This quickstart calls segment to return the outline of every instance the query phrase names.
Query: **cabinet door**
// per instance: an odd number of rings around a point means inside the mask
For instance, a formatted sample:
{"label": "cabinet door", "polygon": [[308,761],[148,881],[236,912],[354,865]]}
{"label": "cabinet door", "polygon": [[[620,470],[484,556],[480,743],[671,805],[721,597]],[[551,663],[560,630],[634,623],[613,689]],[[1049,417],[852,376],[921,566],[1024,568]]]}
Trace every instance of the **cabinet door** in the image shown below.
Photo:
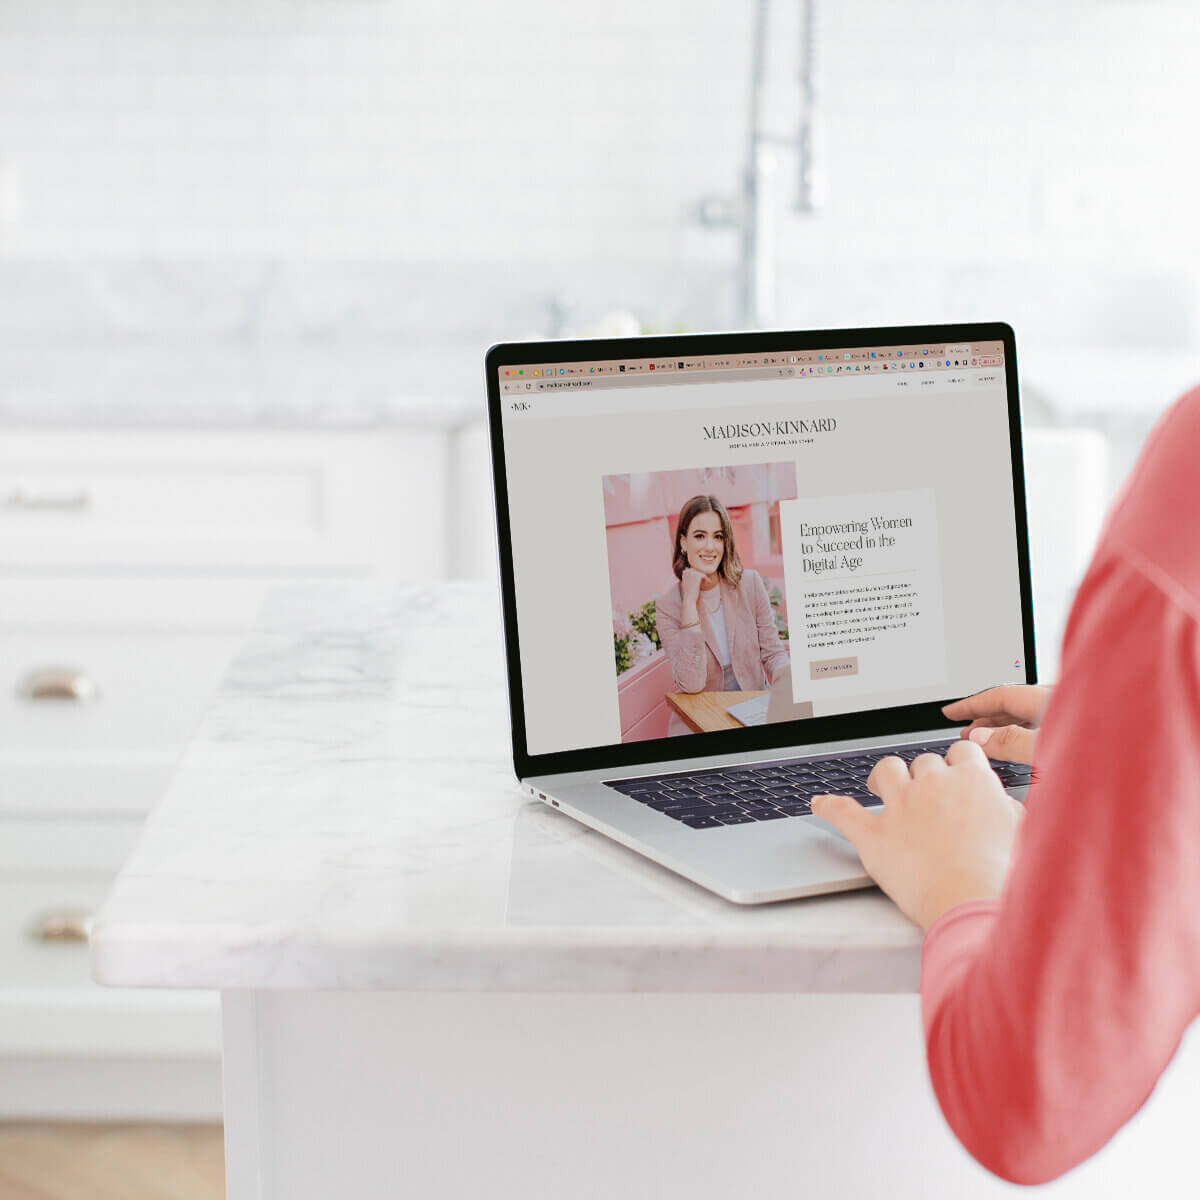
{"label": "cabinet door", "polygon": [[446,563],[449,435],[441,431],[256,431],[14,433],[0,444],[0,551],[6,564],[38,568],[97,567],[299,569],[380,568],[408,575],[443,576]]}

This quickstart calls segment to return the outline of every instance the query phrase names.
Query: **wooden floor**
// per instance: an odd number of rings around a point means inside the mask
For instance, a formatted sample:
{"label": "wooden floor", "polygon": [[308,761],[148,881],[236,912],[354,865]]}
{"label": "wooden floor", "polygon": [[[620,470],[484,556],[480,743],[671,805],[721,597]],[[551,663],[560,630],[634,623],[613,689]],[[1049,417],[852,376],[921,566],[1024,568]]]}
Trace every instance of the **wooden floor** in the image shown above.
{"label": "wooden floor", "polygon": [[0,1200],[221,1200],[224,1195],[223,1139],[221,1126],[0,1123]]}

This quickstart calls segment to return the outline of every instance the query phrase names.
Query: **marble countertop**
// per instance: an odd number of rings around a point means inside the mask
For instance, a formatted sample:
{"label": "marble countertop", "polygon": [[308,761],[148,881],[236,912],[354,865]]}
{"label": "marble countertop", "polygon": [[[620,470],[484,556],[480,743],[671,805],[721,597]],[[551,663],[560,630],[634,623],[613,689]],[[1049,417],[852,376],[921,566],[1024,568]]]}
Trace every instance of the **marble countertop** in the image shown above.
{"label": "marble countertop", "polygon": [[876,889],[747,908],[729,903],[520,793],[512,774],[498,602],[491,583],[381,586],[316,585],[273,592],[256,631],[240,654],[94,923],[92,973],[103,984],[146,987],[540,991],[877,992],[917,991],[921,933]]}

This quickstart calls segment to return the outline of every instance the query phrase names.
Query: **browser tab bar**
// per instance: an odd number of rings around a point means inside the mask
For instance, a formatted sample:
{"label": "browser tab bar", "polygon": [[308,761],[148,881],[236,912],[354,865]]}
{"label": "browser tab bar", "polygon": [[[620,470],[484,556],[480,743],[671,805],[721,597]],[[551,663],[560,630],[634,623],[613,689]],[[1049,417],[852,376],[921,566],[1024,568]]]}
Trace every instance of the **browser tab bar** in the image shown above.
{"label": "browser tab bar", "polygon": [[537,382],[618,376],[632,384],[651,378],[676,378],[682,376],[702,382],[720,377],[728,379],[728,372],[746,372],[748,377],[762,377],[761,372],[791,367],[793,378],[858,375],[881,372],[957,371],[969,368],[995,368],[1004,366],[1003,342],[939,343],[788,350],[732,356],[639,357],[627,359],[540,363],[501,368],[501,382]]}

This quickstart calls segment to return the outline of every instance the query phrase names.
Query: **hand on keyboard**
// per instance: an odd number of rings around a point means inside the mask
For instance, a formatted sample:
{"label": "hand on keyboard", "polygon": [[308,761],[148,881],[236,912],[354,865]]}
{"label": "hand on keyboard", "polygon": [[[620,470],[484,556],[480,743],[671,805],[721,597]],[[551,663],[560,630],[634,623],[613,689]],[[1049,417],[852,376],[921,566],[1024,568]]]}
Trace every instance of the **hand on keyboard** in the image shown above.
{"label": "hand on keyboard", "polygon": [[867,785],[884,803],[874,813],[865,809],[852,797],[835,794],[817,795],[812,802],[813,815],[828,821],[854,845],[868,873],[911,919],[927,931],[944,911],[968,900],[993,899],[1000,894],[1015,833],[1024,810],[1006,791],[977,744],[961,741],[952,745],[944,758],[936,753],[917,754],[910,766],[897,754],[882,758],[871,771]]}

